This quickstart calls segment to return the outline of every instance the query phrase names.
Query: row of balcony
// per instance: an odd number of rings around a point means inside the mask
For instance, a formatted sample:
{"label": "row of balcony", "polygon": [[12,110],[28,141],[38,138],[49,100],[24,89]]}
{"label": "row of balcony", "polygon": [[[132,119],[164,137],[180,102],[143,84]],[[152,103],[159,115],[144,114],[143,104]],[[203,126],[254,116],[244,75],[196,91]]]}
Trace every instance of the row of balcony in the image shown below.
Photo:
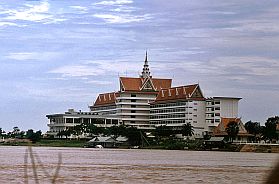
{"label": "row of balcony", "polygon": [[151,97],[117,97],[116,100],[148,100],[153,101],[157,98]]}

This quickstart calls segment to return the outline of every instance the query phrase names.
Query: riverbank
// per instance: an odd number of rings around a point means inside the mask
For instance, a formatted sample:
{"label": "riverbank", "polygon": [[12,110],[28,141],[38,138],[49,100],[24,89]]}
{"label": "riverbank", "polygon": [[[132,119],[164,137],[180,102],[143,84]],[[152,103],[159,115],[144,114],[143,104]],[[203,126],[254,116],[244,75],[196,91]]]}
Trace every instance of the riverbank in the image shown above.
{"label": "riverbank", "polygon": [[[152,145],[146,145],[139,148],[144,149],[151,149],[174,150],[182,150],[205,151],[218,151],[241,152],[246,152],[267,153],[279,153],[279,145],[262,145],[240,144],[226,144],[221,148],[215,147],[208,149],[203,146],[203,141],[192,141],[186,142],[176,141],[172,140],[172,141],[161,142],[160,144]],[[64,139],[42,139],[38,142],[34,143],[26,139],[12,139],[12,140],[0,143],[0,145],[5,146],[24,146],[47,147],[77,147],[81,148],[85,146],[88,140],[84,139],[77,140],[77,139],[68,140]],[[128,146],[121,146],[118,148],[131,148]]]}
{"label": "riverbank", "polygon": [[249,152],[264,153],[279,153],[279,145],[256,145],[246,144],[241,148],[240,152]]}
{"label": "riverbank", "polygon": [[25,139],[17,139],[9,141],[3,142],[0,145],[9,146],[29,146],[44,147],[84,147],[84,146],[87,141],[87,140],[82,139],[80,140],[73,139],[75,140],[55,139],[56,140],[48,139],[42,139],[39,141],[35,143],[32,143],[32,142]]}

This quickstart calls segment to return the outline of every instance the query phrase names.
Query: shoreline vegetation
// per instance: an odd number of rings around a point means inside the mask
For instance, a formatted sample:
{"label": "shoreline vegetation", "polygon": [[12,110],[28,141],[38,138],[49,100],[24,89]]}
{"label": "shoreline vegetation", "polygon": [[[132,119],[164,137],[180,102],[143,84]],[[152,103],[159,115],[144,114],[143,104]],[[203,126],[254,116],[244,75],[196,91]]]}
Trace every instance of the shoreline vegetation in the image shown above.
{"label": "shoreline vegetation", "polygon": [[195,137],[194,128],[190,123],[184,124],[182,127],[158,126],[151,130],[141,130],[134,127],[122,125],[106,127],[101,127],[95,126],[99,122],[83,123],[79,124],[59,132],[55,135],[44,134],[40,131],[34,131],[31,129],[24,131],[15,126],[11,132],[5,132],[0,127],[0,145],[11,146],[31,146],[54,147],[77,147],[81,148],[86,147],[94,147],[99,146],[107,148],[127,148],[154,149],[177,150],[213,151],[253,152],[270,153],[279,153],[279,116],[267,118],[265,126],[261,126],[259,122],[248,121],[242,128],[247,130],[246,139],[240,137],[245,135],[240,130],[239,125],[235,122],[229,122],[227,127],[221,137],[217,134],[206,134],[201,137]]}
{"label": "shoreline vegetation", "polygon": [[[240,152],[244,152],[267,153],[279,153],[279,145],[273,144],[244,144],[228,143],[224,144],[221,148],[219,147],[212,147],[208,148],[204,147],[204,141],[200,140],[190,140],[186,141],[170,140],[164,141],[159,143],[161,144],[153,145],[149,145],[138,147],[141,149],[150,149],[173,150],[178,150],[201,151],[217,151]],[[81,148],[85,148],[88,141],[88,139],[71,139],[73,140],[67,139],[42,139],[34,143],[26,139],[11,139],[0,143],[0,146],[22,146],[45,147],[66,147]],[[119,146],[112,149],[127,149],[134,148],[127,145],[122,145],[124,146]]]}

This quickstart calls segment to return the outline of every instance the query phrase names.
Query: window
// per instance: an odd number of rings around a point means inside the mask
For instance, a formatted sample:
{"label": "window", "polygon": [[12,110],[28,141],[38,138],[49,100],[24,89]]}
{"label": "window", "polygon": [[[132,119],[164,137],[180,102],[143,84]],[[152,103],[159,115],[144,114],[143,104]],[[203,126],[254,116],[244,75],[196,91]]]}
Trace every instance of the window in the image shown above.
{"label": "window", "polygon": [[220,113],[215,113],[215,116],[220,116]]}
{"label": "window", "polygon": [[215,119],[215,122],[220,122],[220,119]]}
{"label": "window", "polygon": [[75,123],[81,123],[81,119],[76,119],[75,117],[74,122]]}
{"label": "window", "polygon": [[66,123],[73,123],[73,119],[71,118],[66,118]]}
{"label": "window", "polygon": [[136,105],[131,105],[131,108],[136,108]]}
{"label": "window", "polygon": [[136,113],[136,111],[135,110],[131,110],[131,113]]}
{"label": "window", "polygon": [[216,107],[215,110],[220,110],[220,107]]}
{"label": "window", "polygon": [[136,116],[134,115],[132,115],[131,118],[136,118]]}
{"label": "window", "polygon": [[131,94],[131,97],[136,97],[136,94]]}
{"label": "window", "polygon": [[136,102],[136,99],[132,99],[131,102]]}
{"label": "window", "polygon": [[216,101],[215,104],[220,104],[220,101]]}

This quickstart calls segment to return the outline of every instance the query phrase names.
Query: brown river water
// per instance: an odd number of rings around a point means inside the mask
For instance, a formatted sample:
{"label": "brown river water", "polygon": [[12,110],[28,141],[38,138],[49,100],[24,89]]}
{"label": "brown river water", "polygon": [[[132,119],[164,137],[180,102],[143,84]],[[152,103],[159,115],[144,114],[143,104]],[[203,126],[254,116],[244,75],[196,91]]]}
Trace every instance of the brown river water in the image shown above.
{"label": "brown river water", "polygon": [[[39,183],[51,183],[51,180],[55,174],[55,170],[59,159],[59,153],[62,157],[61,166],[56,179],[56,183],[188,183],[220,183],[239,183],[243,184],[248,183],[262,183],[276,162],[279,158],[279,154],[271,153],[250,153],[228,152],[186,151],[162,150],[121,149],[72,148],[38,147],[33,147],[33,153],[36,163],[36,170],[38,177]],[[0,146],[0,183],[31,183],[35,183],[30,157],[27,158],[27,165],[25,155],[27,147],[12,147]]]}

